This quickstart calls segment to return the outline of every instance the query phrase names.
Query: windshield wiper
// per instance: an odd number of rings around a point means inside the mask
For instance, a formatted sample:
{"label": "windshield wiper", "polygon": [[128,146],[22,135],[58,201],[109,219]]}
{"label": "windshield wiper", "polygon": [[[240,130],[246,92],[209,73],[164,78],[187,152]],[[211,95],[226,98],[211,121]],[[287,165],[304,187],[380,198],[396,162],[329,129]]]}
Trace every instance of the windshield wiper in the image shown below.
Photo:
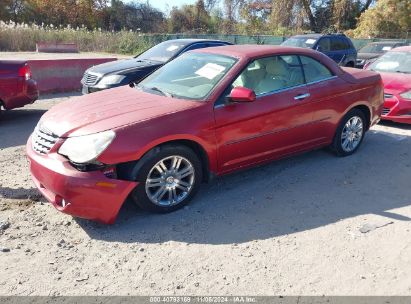
{"label": "windshield wiper", "polygon": [[411,71],[404,71],[398,70],[394,72],[400,73],[411,74]]}
{"label": "windshield wiper", "polygon": [[157,87],[148,87],[149,90],[150,88],[150,90],[158,92],[167,97],[172,97],[174,96],[170,93],[162,90]]}

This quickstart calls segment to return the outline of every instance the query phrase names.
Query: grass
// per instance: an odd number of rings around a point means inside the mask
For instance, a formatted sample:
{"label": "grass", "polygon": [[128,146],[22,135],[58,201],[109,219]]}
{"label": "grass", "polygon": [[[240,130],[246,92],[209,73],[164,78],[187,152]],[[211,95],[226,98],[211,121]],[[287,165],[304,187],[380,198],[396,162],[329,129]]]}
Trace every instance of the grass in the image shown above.
{"label": "grass", "polygon": [[[156,44],[168,39],[185,38],[207,38],[224,40],[237,44],[265,44],[278,45],[286,38],[285,36],[257,35],[237,35],[177,34],[144,34],[137,32],[123,30],[119,32],[102,31],[101,29],[89,30],[86,28],[58,27],[51,25],[31,25],[0,21],[0,51],[36,51],[36,42],[53,42],[76,43],[81,52],[100,52],[118,54],[138,54]],[[380,39],[352,39],[356,49],[371,41],[376,41]]]}
{"label": "grass", "polygon": [[112,32],[102,31],[98,29],[90,31],[85,28],[57,27],[51,26],[41,26],[22,24],[6,23],[0,21],[0,51],[36,51],[36,42],[55,42],[76,43],[81,52],[101,52],[127,54],[136,54],[145,50],[155,44],[155,41],[136,32],[128,31]]}

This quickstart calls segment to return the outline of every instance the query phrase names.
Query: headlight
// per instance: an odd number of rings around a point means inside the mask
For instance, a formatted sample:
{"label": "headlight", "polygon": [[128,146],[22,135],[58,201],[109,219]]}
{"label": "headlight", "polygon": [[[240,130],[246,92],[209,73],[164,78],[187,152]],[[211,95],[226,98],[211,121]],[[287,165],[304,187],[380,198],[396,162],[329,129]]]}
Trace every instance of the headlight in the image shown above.
{"label": "headlight", "polygon": [[110,76],[106,76],[101,79],[98,84],[101,85],[108,85],[117,84],[121,82],[122,80],[126,78],[126,76],[122,75],[108,75]]}
{"label": "headlight", "polygon": [[405,92],[399,95],[402,96],[400,97],[407,99],[411,99],[411,90],[406,92]]}
{"label": "headlight", "polygon": [[59,149],[59,153],[68,157],[72,161],[76,163],[86,163],[91,161],[95,159],[108,147],[115,137],[115,132],[111,130],[107,131],[90,135],[67,138]]}

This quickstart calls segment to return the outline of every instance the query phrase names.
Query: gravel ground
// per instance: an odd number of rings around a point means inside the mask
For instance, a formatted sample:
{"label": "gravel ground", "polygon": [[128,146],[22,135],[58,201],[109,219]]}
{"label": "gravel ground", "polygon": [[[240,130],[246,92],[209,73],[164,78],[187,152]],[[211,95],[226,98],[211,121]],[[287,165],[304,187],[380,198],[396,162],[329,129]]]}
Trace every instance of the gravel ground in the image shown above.
{"label": "gravel ground", "polygon": [[352,157],[338,158],[325,150],[316,151],[224,177],[204,186],[190,205],[182,210],[166,215],[153,215],[138,210],[129,201],[125,204],[115,225],[107,226],[71,217],[58,212],[39,195],[31,181],[24,153],[25,142],[41,115],[49,108],[68,97],[60,95],[47,97],[30,106],[5,113],[0,120],[0,258],[0,295],[224,295],[237,294],[260,295],[411,295],[411,233],[410,228],[411,204],[411,127],[392,124],[378,125],[369,132],[361,149]]}

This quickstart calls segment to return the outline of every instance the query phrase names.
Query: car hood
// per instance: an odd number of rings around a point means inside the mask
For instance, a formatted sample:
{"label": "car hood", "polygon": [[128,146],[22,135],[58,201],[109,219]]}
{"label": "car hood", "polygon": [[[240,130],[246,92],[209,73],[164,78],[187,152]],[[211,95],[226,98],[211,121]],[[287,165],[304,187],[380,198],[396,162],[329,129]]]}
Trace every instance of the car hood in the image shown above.
{"label": "car hood", "polygon": [[133,59],[128,59],[109,62],[102,64],[94,66],[87,71],[95,74],[102,75],[127,71],[131,71],[140,70],[150,67],[157,67],[161,65],[161,63],[153,61],[140,61],[135,58],[131,58]]}
{"label": "car hood", "polygon": [[390,73],[380,72],[384,85],[384,91],[387,92],[395,94],[400,94],[406,91],[411,90],[411,74],[397,73]]}
{"label": "car hood", "polygon": [[201,102],[172,98],[143,92],[134,88],[126,87],[120,87],[69,99],[69,100],[55,106],[43,115],[39,123],[39,127],[44,130],[55,134],[61,137],[71,137],[92,134],[148,120],[157,117],[181,111],[201,105]]}
{"label": "car hood", "polygon": [[358,53],[357,56],[358,59],[362,59],[367,60],[377,58],[381,56],[383,54],[381,53],[382,54],[376,53]]}

